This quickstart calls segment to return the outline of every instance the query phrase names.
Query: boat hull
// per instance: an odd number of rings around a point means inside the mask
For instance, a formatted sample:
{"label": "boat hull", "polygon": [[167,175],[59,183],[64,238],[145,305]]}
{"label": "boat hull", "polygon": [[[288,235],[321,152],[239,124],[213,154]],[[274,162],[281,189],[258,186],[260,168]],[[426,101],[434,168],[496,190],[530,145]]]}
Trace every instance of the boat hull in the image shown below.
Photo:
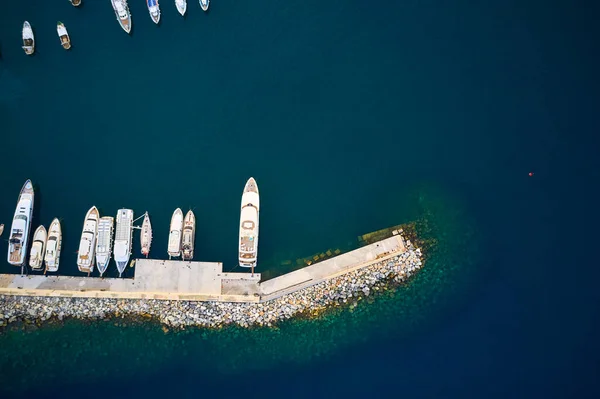
{"label": "boat hull", "polygon": [[35,48],[35,38],[31,27],[28,21],[25,21],[23,25],[22,31],[23,49],[27,55],[33,55]]}
{"label": "boat hull", "polygon": [[169,257],[177,257],[181,256],[181,246],[183,223],[183,214],[180,208],[177,208],[173,214],[171,221],[168,245],[168,253]]}
{"label": "boat hull", "polygon": [[52,222],[48,230],[48,239],[46,245],[46,252],[45,250],[44,260],[46,271],[50,272],[54,272],[58,271],[60,259],[60,255],[62,243],[62,234],[61,230],[60,221],[55,218]]}
{"label": "boat hull", "polygon": [[9,235],[9,247],[7,259],[9,264],[16,266],[24,266],[29,240],[34,203],[34,192],[32,182],[27,180],[21,190],[19,196],[18,202],[15,211]]}
{"label": "boat hull", "polygon": [[132,17],[126,0],[111,0],[112,6],[117,20],[124,31],[129,34],[132,28]]}
{"label": "boat hull", "polygon": [[96,207],[94,205],[87,213],[85,219],[78,252],[77,264],[80,272],[89,273],[93,272],[95,261],[95,247],[97,236],[97,231],[99,219],[99,213]]}

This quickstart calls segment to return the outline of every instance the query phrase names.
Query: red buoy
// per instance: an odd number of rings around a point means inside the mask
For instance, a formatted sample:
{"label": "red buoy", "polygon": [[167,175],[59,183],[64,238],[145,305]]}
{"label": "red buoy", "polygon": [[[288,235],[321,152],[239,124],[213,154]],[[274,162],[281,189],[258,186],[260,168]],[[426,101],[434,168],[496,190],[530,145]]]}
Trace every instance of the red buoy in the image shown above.
{"label": "red buoy", "polygon": [[528,174],[531,178],[534,174],[533,172],[529,172]]}

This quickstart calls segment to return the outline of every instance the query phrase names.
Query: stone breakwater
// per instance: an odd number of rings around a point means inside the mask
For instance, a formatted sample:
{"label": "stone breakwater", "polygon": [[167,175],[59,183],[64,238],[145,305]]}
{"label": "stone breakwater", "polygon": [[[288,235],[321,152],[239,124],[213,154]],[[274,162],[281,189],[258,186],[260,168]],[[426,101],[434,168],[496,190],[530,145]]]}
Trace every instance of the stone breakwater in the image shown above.
{"label": "stone breakwater", "polygon": [[183,328],[192,326],[216,328],[233,324],[243,327],[258,326],[272,326],[278,322],[299,315],[315,315],[330,307],[351,302],[361,296],[368,296],[379,290],[382,284],[393,282],[402,283],[422,267],[422,251],[407,242],[407,251],[385,260],[375,260],[372,264],[311,286],[266,302],[244,303],[181,301],[146,299],[78,298],[17,296],[7,295],[0,296],[0,328],[14,322],[37,324],[52,320],[60,320],[71,318],[86,320],[123,318],[147,318],[157,320],[169,327],[176,328]]}

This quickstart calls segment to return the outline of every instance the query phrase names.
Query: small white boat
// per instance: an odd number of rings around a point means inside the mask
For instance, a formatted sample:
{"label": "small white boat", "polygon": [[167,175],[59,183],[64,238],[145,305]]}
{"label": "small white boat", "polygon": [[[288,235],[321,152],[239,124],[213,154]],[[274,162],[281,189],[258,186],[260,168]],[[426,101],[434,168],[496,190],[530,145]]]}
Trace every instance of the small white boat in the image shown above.
{"label": "small white boat", "polygon": [[47,239],[47,232],[44,226],[40,225],[36,230],[33,237],[33,241],[30,254],[29,264],[32,270],[41,270],[43,265],[45,250]]}
{"label": "small white boat", "polygon": [[84,220],[84,224],[79,246],[77,262],[79,271],[90,274],[93,270],[95,259],[95,245],[97,237],[97,232],[99,217],[99,210],[94,206],[89,209]]}
{"label": "small white boat", "polygon": [[60,222],[58,218],[55,218],[52,222],[49,228],[48,233],[48,237],[44,259],[46,271],[50,272],[54,272],[58,271],[60,256],[62,241],[62,235]]}
{"label": "small white boat", "polygon": [[173,214],[171,220],[169,237],[168,244],[168,251],[169,259],[172,257],[179,257],[181,254],[181,243],[182,239],[183,219],[183,214],[180,208],[177,208]]}
{"label": "small white boat", "polygon": [[242,267],[252,267],[252,272],[257,263],[259,228],[259,216],[260,204],[259,193],[255,179],[251,177],[246,184],[242,195],[240,221],[239,238],[239,265]]}
{"label": "small white boat", "polygon": [[35,48],[35,40],[33,32],[31,27],[28,21],[25,21],[23,25],[22,31],[22,35],[23,45],[22,47],[27,55],[33,55]]}
{"label": "small white boat", "polygon": [[82,0],[70,0],[71,4],[76,7],[80,6],[82,2]]}
{"label": "small white boat", "polygon": [[4,224],[0,224],[0,237],[3,233],[4,229]]}
{"label": "small white boat", "polygon": [[27,180],[21,190],[19,196],[17,207],[16,207],[9,237],[8,258],[8,263],[15,266],[24,266],[29,240],[32,216],[34,204],[34,190],[31,180]]}
{"label": "small white boat", "polygon": [[63,23],[59,21],[57,24],[57,32],[61,42],[62,47],[66,50],[70,49],[71,45],[70,38],[66,29]]}
{"label": "small white boat", "polygon": [[126,267],[129,262],[132,248],[132,240],[134,213],[132,209],[119,209],[117,214],[116,221],[115,241],[114,242],[113,256],[119,272],[119,276],[120,278]]}
{"label": "small white boat", "polygon": [[158,0],[146,0],[149,13],[154,23],[157,24],[159,23],[161,14],[159,5]]}
{"label": "small white boat", "polygon": [[187,0],[175,0],[175,4],[178,11],[184,17],[187,9]]}
{"label": "small white boat", "polygon": [[101,217],[98,224],[98,232],[96,244],[96,259],[97,267],[101,277],[105,272],[109,264],[112,251],[112,246],[114,226],[114,218],[109,216],[105,217]]}
{"label": "small white boat", "polygon": [[111,0],[112,6],[118,21],[119,21],[121,28],[129,34],[132,28],[132,17],[128,7],[127,0]]}
{"label": "small white boat", "polygon": [[148,212],[145,212],[144,218],[141,229],[141,234],[140,238],[141,242],[141,253],[147,258],[149,254],[152,241],[152,228]]}
{"label": "small white boat", "polygon": [[184,221],[182,239],[182,260],[192,261],[194,253],[195,225],[196,225],[195,216],[192,210],[189,210],[185,217]]}
{"label": "small white boat", "polygon": [[210,1],[208,0],[199,0],[200,5],[203,11],[208,11]]}

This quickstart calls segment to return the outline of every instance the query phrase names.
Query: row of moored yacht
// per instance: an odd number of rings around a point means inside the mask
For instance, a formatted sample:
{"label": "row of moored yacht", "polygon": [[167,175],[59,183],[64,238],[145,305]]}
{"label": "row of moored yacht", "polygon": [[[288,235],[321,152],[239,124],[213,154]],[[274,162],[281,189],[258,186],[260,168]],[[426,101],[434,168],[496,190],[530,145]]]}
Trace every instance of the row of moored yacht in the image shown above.
{"label": "row of moored yacht", "polygon": [[[85,217],[78,250],[77,263],[79,271],[91,275],[96,264],[101,277],[106,272],[112,255],[120,277],[130,260],[134,228],[141,229],[140,240],[142,255],[148,257],[152,241],[152,225],[147,211],[139,219],[134,219],[134,211],[130,209],[119,209],[115,218],[111,216],[101,216],[99,211],[94,205],[88,211]],[[239,235],[239,266],[255,268],[257,262],[259,218],[259,195],[255,178],[250,178],[245,185],[241,200]],[[34,189],[31,181],[27,180],[21,190],[13,219],[9,238],[8,261],[11,265],[24,267],[29,243],[34,203]],[[61,221],[55,217],[48,230],[42,225],[35,230],[29,258],[29,265],[33,271],[58,272],[62,240]],[[168,246],[169,259],[181,257],[184,261],[191,261],[194,256],[194,249],[196,220],[193,211],[189,210],[184,218],[181,208],[177,208],[171,218]],[[134,227],[134,222],[143,217],[142,227]],[[5,225],[0,225],[0,235],[3,231]]]}

